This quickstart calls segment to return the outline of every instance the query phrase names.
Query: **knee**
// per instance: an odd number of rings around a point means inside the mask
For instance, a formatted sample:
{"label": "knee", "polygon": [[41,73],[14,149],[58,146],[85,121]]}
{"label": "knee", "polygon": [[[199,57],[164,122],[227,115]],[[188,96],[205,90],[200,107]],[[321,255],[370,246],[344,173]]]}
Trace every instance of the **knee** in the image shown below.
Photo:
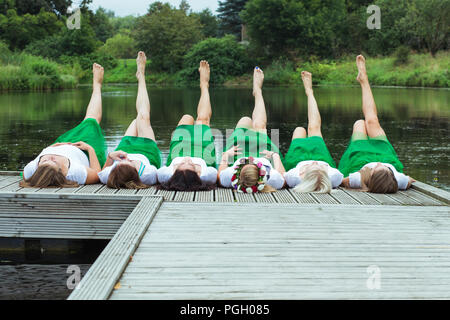
{"label": "knee", "polygon": [[365,128],[366,124],[365,126],[365,121],[360,119],[361,120],[357,120],[354,124],[353,127],[354,131],[366,131]]}
{"label": "knee", "polygon": [[184,115],[183,115],[179,122],[179,124],[183,124],[190,125],[194,124],[194,118],[190,115],[186,114]]}
{"label": "knee", "polygon": [[298,127],[294,130],[292,139],[301,138],[305,138],[307,134],[307,133],[305,129],[306,128],[300,127]]}
{"label": "knee", "polygon": [[238,122],[237,126],[240,127],[252,128],[253,127],[252,120],[251,118],[247,117],[242,117]]}
{"label": "knee", "polygon": [[366,127],[369,127],[373,128],[378,127],[380,126],[379,121],[377,116],[373,116],[369,118],[366,118],[365,123]]}
{"label": "knee", "polygon": [[138,113],[136,120],[133,121],[139,120],[144,121],[149,121],[150,119],[150,115],[147,113]]}

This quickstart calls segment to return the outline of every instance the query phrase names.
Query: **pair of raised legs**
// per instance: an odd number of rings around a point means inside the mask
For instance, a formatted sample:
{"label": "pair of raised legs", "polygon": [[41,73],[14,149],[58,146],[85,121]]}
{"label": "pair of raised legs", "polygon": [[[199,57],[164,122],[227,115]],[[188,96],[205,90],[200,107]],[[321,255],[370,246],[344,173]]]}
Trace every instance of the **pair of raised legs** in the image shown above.
{"label": "pair of raised legs", "polygon": [[[362,108],[364,116],[364,120],[357,120],[353,127],[353,136],[363,139],[367,139],[367,136],[374,137],[385,135],[385,133],[380,124],[378,119],[376,106],[375,102],[368,79],[365,64],[365,59],[361,54],[356,58],[356,62],[358,69],[358,74],[357,79],[361,86],[362,92]],[[305,138],[308,136],[318,136],[322,137],[321,128],[321,119],[317,104],[312,87],[312,77],[309,72],[303,71],[302,76],[306,94],[308,98],[308,130],[302,127],[297,127],[294,131],[292,139]]]}
{"label": "pair of raised legs", "polygon": [[[136,76],[138,80],[138,91],[136,103],[137,117],[131,123],[125,132],[125,136],[132,136],[143,137],[155,140],[155,136],[150,121],[150,103],[145,81],[145,74],[146,58],[145,53],[141,51],[138,53],[137,62],[137,71]],[[90,118],[95,118],[100,125],[102,117],[102,107],[101,90],[104,72],[104,70],[99,64],[93,64],[93,90],[89,104],[87,108],[85,119]]]}

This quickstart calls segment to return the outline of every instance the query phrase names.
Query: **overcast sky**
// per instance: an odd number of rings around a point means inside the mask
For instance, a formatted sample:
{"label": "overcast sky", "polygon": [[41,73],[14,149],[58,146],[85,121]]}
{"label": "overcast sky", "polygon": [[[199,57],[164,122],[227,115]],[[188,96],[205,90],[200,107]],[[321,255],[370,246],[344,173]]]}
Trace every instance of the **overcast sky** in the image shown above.
{"label": "overcast sky", "polygon": [[[138,15],[142,15],[146,13],[150,4],[156,1],[153,0],[94,0],[90,6],[94,11],[100,6],[107,9],[114,11],[116,16]],[[218,6],[218,0],[188,0],[192,10],[196,12],[202,11],[204,9],[209,8],[214,14]],[[162,2],[168,2],[174,6],[178,7],[182,0],[159,0]],[[77,7],[81,1],[79,0],[73,0],[73,6]]]}

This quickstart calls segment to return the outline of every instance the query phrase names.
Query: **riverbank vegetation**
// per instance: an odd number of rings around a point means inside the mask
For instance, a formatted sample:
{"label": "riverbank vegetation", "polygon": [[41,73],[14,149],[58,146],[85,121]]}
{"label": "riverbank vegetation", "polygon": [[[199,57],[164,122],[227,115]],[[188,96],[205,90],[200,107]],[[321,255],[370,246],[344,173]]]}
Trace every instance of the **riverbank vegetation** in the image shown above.
{"label": "riverbank vegetation", "polygon": [[[315,1],[281,0],[220,0],[217,16],[208,9],[193,13],[187,0],[182,0],[178,8],[163,2],[149,2],[148,11],[139,16],[116,17],[114,12],[99,8],[95,12],[90,9],[92,0],[82,0],[80,4],[81,29],[69,29],[66,24],[70,14],[66,14],[73,0],[42,0],[34,2],[11,0],[0,0],[0,90],[23,89],[41,90],[53,88],[71,88],[80,83],[91,82],[91,64],[97,62],[105,67],[105,83],[135,83],[135,57],[138,50],[144,50],[149,58],[148,82],[154,85],[198,85],[198,60],[208,60],[212,68],[211,83],[215,85],[251,85],[251,70],[256,64],[265,70],[266,83],[273,85],[291,85],[299,83],[301,70],[311,71],[316,84],[329,85],[354,85],[355,72],[354,57],[361,52],[368,57],[368,73],[373,85],[392,86],[449,87],[449,53],[448,49],[450,0],[321,0]],[[381,11],[381,29],[368,29],[367,22],[371,15],[368,5],[377,5]]]}

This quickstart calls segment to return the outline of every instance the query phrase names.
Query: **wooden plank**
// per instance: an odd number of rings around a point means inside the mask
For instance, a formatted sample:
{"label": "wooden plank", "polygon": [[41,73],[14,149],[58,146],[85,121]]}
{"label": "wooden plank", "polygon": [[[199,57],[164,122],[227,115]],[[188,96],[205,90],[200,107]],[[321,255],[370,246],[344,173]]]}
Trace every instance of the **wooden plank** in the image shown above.
{"label": "wooden plank", "polygon": [[335,189],[331,191],[331,196],[336,199],[339,203],[344,204],[349,204],[360,205],[362,204],[342,190],[340,189]]}
{"label": "wooden plank", "polygon": [[112,188],[107,187],[106,185],[102,185],[102,187],[98,189],[95,193],[100,194],[113,194],[117,193],[118,189]]}
{"label": "wooden plank", "polygon": [[101,184],[94,184],[92,185],[85,185],[83,186],[79,189],[75,191],[75,193],[92,194],[96,193],[99,190],[105,186]]}
{"label": "wooden plank", "polygon": [[317,200],[318,203],[327,204],[338,204],[339,202],[329,194],[317,193],[311,193],[310,195]]}
{"label": "wooden plank", "polygon": [[410,205],[417,206],[421,205],[420,202],[417,201],[412,198],[409,197],[404,194],[398,192],[394,194],[387,194],[384,196],[389,197],[402,204],[403,205]]}
{"label": "wooden plank", "polygon": [[158,190],[158,191],[155,195],[163,197],[164,201],[172,201],[175,196],[176,192],[175,191],[163,190]]}
{"label": "wooden plank", "polygon": [[368,195],[383,205],[402,205],[403,203],[398,201],[391,197],[385,194],[367,193]]}
{"label": "wooden plank", "polygon": [[5,188],[15,183],[19,184],[17,183],[22,180],[20,177],[14,176],[10,176],[12,177],[7,177],[7,178],[1,181],[0,182],[0,192],[2,192],[6,191]]}
{"label": "wooden plank", "polygon": [[283,189],[281,190],[276,191],[278,192],[273,193],[273,196],[276,200],[276,202],[281,203],[297,203],[295,199],[287,189]]}
{"label": "wooden plank", "polygon": [[216,198],[216,202],[235,202],[234,195],[233,191],[231,189],[223,188],[217,188],[215,192]]}
{"label": "wooden plank", "polygon": [[120,228],[119,230],[83,278],[79,284],[73,291],[67,300],[103,300],[109,297],[114,287],[128,263],[138,245],[142,237],[151,223],[162,202],[162,197],[144,197]]}
{"label": "wooden plank", "polygon": [[423,183],[418,181],[417,181],[412,184],[412,188],[423,193],[428,195],[434,198],[447,204],[450,204],[450,193],[444,190]]}
{"label": "wooden plank", "polygon": [[400,193],[412,198],[421,204],[426,206],[431,205],[431,206],[436,205],[444,205],[446,204],[442,202],[418,191],[413,189],[410,189],[406,191],[400,191]]}
{"label": "wooden plank", "polygon": [[132,195],[136,194],[138,190],[134,189],[119,189],[116,193],[116,194],[127,195]]}
{"label": "wooden plank", "polygon": [[341,189],[356,200],[364,205],[380,205],[380,202],[379,202],[375,199],[369,195],[368,196],[367,192],[358,191],[347,189]]}
{"label": "wooden plank", "polygon": [[317,198],[312,197],[312,195],[308,193],[299,193],[292,190],[289,190],[290,193],[293,198],[295,198],[298,203],[302,203],[303,204],[307,203],[311,204],[314,203],[318,203],[316,199]]}
{"label": "wooden plank", "polygon": [[211,191],[200,191],[196,192],[195,197],[195,201],[198,202],[214,202],[214,190],[209,190]]}
{"label": "wooden plank", "polygon": [[267,203],[274,203],[276,202],[274,197],[273,196],[274,193],[276,193],[276,192],[272,193],[261,193],[259,192],[255,194],[254,195],[256,202]]}
{"label": "wooden plank", "polygon": [[145,189],[141,189],[136,192],[136,195],[140,195],[144,196],[151,195],[155,195],[155,194],[157,191],[156,187],[152,186],[152,187]]}
{"label": "wooden plank", "polygon": [[234,192],[235,197],[237,202],[249,203],[256,202],[256,200],[254,196],[254,194],[250,194],[237,192]]}
{"label": "wooden plank", "polygon": [[[260,299],[303,298],[312,296],[319,299],[330,297],[338,299],[360,297],[383,299],[394,297],[399,299],[432,297],[450,298],[450,276],[447,271],[450,266],[449,208],[445,206],[426,207],[373,205],[364,207],[352,204],[303,204],[300,211],[298,204],[268,203],[173,203],[164,202],[119,281],[121,286],[112,292],[110,299]],[[368,277],[367,268],[372,265],[380,266],[381,274],[381,289],[374,294],[366,285]]]}
{"label": "wooden plank", "polygon": [[184,202],[191,202],[193,201],[195,196],[195,192],[182,192],[178,191],[173,199],[173,201]]}

